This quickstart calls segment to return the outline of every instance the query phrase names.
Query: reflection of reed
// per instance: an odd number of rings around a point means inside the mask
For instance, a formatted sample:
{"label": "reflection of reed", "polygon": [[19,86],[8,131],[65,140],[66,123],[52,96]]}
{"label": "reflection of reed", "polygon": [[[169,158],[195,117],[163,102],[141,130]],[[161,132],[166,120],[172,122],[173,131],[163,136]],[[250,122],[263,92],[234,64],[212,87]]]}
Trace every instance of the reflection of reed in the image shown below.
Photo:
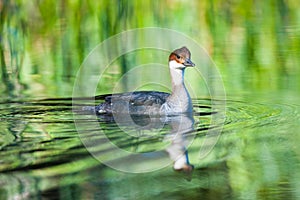
{"label": "reflection of reed", "polygon": [[4,46],[4,26],[6,19],[7,12],[8,8],[7,7],[7,3],[3,3],[2,1],[2,8],[0,8],[0,58],[2,74],[2,80],[5,82],[7,82],[7,73],[5,60],[4,51],[5,51]]}
{"label": "reflection of reed", "polygon": [[0,4],[0,52],[1,74],[1,78],[3,83],[5,87],[5,91],[9,96],[13,96],[16,94],[13,92],[21,86],[20,79],[21,81],[21,76],[20,72],[23,62],[24,53],[25,33],[24,27],[25,23],[24,18],[20,15],[15,14],[19,11],[18,3],[15,4],[8,1],[1,1]]}

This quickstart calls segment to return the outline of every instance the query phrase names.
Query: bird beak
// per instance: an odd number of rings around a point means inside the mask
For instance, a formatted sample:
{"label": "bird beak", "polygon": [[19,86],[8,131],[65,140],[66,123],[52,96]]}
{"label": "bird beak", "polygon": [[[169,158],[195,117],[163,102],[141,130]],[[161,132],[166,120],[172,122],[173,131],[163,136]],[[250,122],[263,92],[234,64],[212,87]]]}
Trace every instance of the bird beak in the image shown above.
{"label": "bird beak", "polygon": [[188,58],[186,58],[185,62],[182,64],[187,67],[189,66],[193,67],[196,65]]}

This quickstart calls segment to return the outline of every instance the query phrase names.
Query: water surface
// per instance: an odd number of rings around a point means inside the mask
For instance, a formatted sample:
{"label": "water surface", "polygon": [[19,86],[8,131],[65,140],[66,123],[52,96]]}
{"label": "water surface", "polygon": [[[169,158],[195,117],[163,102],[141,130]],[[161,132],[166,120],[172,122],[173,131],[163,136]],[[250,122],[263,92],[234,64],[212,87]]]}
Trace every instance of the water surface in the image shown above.
{"label": "water surface", "polygon": [[[100,162],[88,152],[82,141],[83,136],[78,134],[73,120],[75,115],[72,111],[72,103],[70,99],[52,99],[46,100],[19,102],[1,102],[1,125],[3,132],[1,136],[1,174],[0,178],[2,199],[12,199],[17,197],[38,199],[44,196],[59,196],[64,199],[107,198],[111,199],[123,197],[129,199],[133,198],[144,199],[170,197],[177,199],[182,197],[199,198],[199,197],[228,199],[235,198],[264,198],[279,195],[288,199],[294,199],[299,198],[299,171],[294,166],[299,166],[299,145],[297,145],[299,122],[299,107],[295,106],[276,104],[248,103],[241,101],[228,100],[226,105],[227,115],[221,136],[209,155],[200,160],[199,153],[208,130],[216,128],[210,126],[211,116],[218,112],[212,110],[210,99],[194,99],[195,119],[194,132],[188,133],[193,136],[193,140],[188,149],[189,161],[195,167],[192,172],[178,172],[173,170],[172,163],[158,170],[146,173],[138,174],[127,173],[110,168]],[[170,142],[165,139],[171,130],[167,125],[158,132],[152,131],[144,131],[144,135],[131,135],[129,129],[124,131],[110,119],[80,115],[80,120],[85,126],[86,137],[93,137],[99,140],[99,131],[105,130],[105,134],[112,143],[130,152],[151,152],[159,150],[163,151]],[[99,142],[93,147],[95,151],[104,152],[109,156],[105,159],[133,168],[157,166],[157,160],[146,159],[139,162],[133,162],[125,158],[120,160],[106,144]],[[101,123],[101,128],[92,127],[93,122]],[[158,158],[162,154],[152,154]],[[168,155],[164,153],[164,159],[168,159]]]}

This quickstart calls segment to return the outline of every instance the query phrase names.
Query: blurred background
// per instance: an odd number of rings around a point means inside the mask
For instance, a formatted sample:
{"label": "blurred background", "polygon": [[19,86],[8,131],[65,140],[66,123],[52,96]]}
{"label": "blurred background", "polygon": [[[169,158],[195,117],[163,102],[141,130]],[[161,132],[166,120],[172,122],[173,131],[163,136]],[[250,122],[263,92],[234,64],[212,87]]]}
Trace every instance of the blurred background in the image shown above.
{"label": "blurred background", "polygon": [[[299,145],[300,64],[300,7],[299,0],[200,0],[166,0],[162,1],[136,0],[0,0],[0,188],[0,199],[82,199],[188,199],[300,199]],[[212,110],[210,97],[206,92],[203,80],[193,78],[193,69],[188,69],[186,74],[190,87],[198,91],[193,103],[196,111],[195,120],[195,139],[189,150],[190,161],[195,167],[193,174],[175,173],[171,166],[150,173],[140,174],[129,174],[114,170],[100,163],[92,157],[83,145],[75,126],[71,98],[78,71],[84,60],[98,44],[115,35],[127,30],[145,27],[157,27],[171,29],[184,34],[203,46],[221,74],[227,95],[226,108],[226,119],[218,142],[208,156],[199,160],[199,152],[208,130],[220,127],[211,126],[211,117],[220,110]],[[122,132],[116,124],[97,119],[93,119],[97,126],[92,128],[89,123],[94,116],[83,116],[85,138],[100,139],[98,122],[104,128],[111,141],[127,150],[134,152],[148,152],[165,147],[164,139],[169,133],[168,127],[150,138],[134,138]],[[149,50],[130,53],[115,60],[99,84],[95,94],[111,93],[112,86],[127,72],[131,70],[138,64],[158,63],[167,65],[168,52]],[[168,77],[159,72],[139,68],[134,71],[137,78]],[[96,151],[105,152],[109,161],[115,161],[116,153],[100,142],[94,147]],[[124,83],[129,81],[135,86],[134,76],[129,79],[124,78]],[[129,159],[120,160],[127,166],[132,167]],[[192,51],[192,59],[200,56]],[[145,161],[141,166],[153,164]],[[149,84],[146,89],[154,89]],[[170,42],[166,34],[166,43]]]}
{"label": "blurred background", "polygon": [[[206,49],[222,75],[228,95],[233,97],[256,93],[267,95],[271,98],[278,95],[291,98],[296,98],[300,87],[300,21],[299,2],[295,0],[241,1],[237,0],[221,1],[193,1],[177,0],[155,1],[90,1],[73,0],[61,1],[44,0],[42,1],[0,0],[0,45],[1,79],[0,90],[3,98],[71,97],[75,76],[84,59],[94,47],[106,39],[116,34],[129,29],[148,27],[161,27],[176,30],[192,38]],[[123,66],[121,60],[114,73],[120,76],[130,69]],[[103,89],[98,93],[106,93]]]}

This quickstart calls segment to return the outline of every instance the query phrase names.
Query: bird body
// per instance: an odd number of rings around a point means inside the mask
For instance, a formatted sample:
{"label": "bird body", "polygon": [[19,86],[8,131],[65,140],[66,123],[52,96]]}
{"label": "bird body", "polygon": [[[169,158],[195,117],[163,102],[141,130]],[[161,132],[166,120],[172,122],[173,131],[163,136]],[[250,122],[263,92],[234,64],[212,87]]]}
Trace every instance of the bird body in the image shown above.
{"label": "bird body", "polygon": [[123,93],[107,95],[104,102],[99,105],[85,110],[93,110],[95,113],[100,114],[127,113],[134,114],[165,114],[188,113],[192,112],[192,104],[190,96],[185,86],[184,81],[184,74],[186,67],[192,67],[196,65],[190,60],[191,54],[189,50],[185,47],[182,47],[173,51],[169,57],[169,67],[172,83],[172,94],[162,92],[154,91],[138,91]]}

